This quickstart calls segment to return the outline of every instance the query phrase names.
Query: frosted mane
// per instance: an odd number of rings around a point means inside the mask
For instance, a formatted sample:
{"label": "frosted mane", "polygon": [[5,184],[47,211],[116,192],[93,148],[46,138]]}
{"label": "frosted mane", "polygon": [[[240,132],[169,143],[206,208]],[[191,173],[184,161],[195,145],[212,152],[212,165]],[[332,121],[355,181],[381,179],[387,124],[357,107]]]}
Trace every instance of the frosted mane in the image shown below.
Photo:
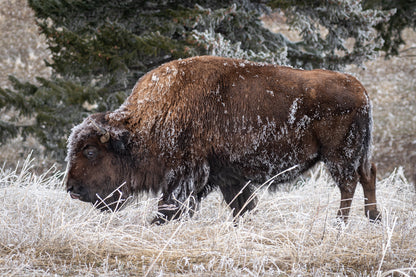
{"label": "frosted mane", "polygon": [[[111,138],[115,139],[119,139],[127,130],[123,128],[118,127],[114,127],[110,125],[106,124],[104,125],[98,122],[94,118],[94,125],[91,120],[94,115],[88,117],[81,123],[72,128],[71,133],[68,139],[67,148],[67,155],[65,159],[66,162],[69,163],[72,161],[75,156],[78,147],[81,142],[92,136],[97,135],[97,126],[109,132]],[[123,113],[113,112],[110,115],[117,117],[117,116],[122,117]]]}
{"label": "frosted mane", "polygon": [[92,128],[90,127],[91,123],[89,124],[87,118],[83,122],[78,125],[74,126],[71,131],[71,133],[68,139],[67,148],[67,155],[65,159],[66,162],[70,163],[72,160],[75,153],[76,146],[79,141],[86,138],[91,134]]}

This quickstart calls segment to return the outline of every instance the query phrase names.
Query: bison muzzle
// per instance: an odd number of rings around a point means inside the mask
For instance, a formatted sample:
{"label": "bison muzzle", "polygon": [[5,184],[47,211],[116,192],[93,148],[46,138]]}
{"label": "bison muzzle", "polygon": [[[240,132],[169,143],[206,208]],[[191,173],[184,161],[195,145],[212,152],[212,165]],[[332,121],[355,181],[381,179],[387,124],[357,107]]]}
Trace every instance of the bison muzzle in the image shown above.
{"label": "bison muzzle", "polygon": [[202,198],[214,189],[218,187],[235,216],[254,208],[256,201],[252,185],[259,184],[290,167],[297,167],[274,178],[274,184],[291,181],[320,161],[324,162],[329,172],[341,191],[341,202],[338,216],[345,221],[348,217],[353,196],[358,182],[363,186],[365,201],[365,215],[372,220],[378,219],[375,190],[376,168],[370,161],[372,119],[370,100],[363,85],[350,75],[324,70],[300,70],[292,68],[220,57],[203,56],[169,62],[149,72],[138,81],[131,94],[120,108],[112,112],[93,114],[73,129],[68,142],[68,162],[66,186],[72,198],[94,203],[102,210],[117,210],[120,204],[128,197],[142,191],[162,193],[158,207],[159,214],[153,222],[160,223],[179,217],[184,211],[193,212]]}

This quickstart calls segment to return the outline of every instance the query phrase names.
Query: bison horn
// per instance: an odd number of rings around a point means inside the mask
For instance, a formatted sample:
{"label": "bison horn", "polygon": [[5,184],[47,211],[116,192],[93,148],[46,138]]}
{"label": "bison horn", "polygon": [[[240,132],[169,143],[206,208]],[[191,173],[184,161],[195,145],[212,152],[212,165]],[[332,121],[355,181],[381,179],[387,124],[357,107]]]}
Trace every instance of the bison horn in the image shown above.
{"label": "bison horn", "polygon": [[109,132],[102,127],[99,127],[94,120],[90,118],[91,119],[89,119],[92,124],[98,132],[98,133],[100,136],[100,142],[104,144],[105,143],[109,141],[110,136]]}
{"label": "bison horn", "polygon": [[105,143],[109,141],[110,135],[107,131],[105,134],[100,137],[100,142],[104,144]]}

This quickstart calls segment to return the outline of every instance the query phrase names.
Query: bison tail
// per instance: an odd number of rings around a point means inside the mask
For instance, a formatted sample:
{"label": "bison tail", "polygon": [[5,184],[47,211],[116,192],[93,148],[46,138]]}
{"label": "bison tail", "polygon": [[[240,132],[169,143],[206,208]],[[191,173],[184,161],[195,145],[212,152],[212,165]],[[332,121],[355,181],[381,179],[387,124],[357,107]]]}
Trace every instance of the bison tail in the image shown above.
{"label": "bison tail", "polygon": [[375,174],[375,165],[371,163],[372,153],[372,129],[373,125],[372,114],[372,109],[370,100],[368,100],[368,104],[362,110],[362,119],[358,121],[360,124],[359,128],[363,135],[362,145],[361,152],[360,164],[358,168],[358,172],[361,178],[368,179]]}
{"label": "bison tail", "polygon": [[379,221],[381,218],[381,214],[378,212],[376,202],[376,167],[374,163],[371,163],[371,145],[372,141],[371,134],[372,130],[372,126],[371,105],[369,100],[367,105],[365,106],[363,114],[363,122],[367,121],[364,125],[362,130],[364,138],[362,146],[362,152],[360,164],[358,168],[359,180],[363,188],[365,200],[365,215],[372,221]]}

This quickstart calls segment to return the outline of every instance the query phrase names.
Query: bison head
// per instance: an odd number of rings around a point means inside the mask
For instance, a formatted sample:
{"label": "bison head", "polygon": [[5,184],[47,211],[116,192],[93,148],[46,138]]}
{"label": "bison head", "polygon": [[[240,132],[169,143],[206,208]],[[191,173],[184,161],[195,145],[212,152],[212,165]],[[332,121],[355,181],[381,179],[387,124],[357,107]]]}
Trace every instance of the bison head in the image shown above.
{"label": "bison head", "polygon": [[129,195],[128,186],[128,179],[129,175],[126,171],[126,164],[130,160],[127,147],[129,138],[129,133],[125,130],[109,126],[105,118],[105,114],[101,113],[90,116],[72,130],[68,143],[66,187],[70,194],[71,198],[93,203],[96,207],[102,210],[117,210]]}

